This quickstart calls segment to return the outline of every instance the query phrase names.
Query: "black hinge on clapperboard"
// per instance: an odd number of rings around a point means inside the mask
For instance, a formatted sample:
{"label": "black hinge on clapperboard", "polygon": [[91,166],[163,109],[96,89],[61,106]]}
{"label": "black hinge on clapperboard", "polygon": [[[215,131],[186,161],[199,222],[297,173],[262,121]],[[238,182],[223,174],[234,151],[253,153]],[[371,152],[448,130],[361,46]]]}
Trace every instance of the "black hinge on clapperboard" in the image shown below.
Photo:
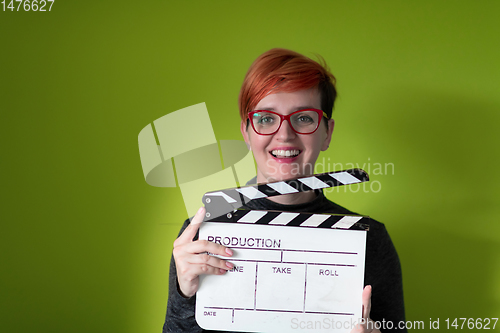
{"label": "black hinge on clapperboard", "polygon": [[243,205],[253,200],[262,198],[326,188],[365,182],[369,180],[369,175],[363,170],[358,168],[341,171],[318,174],[306,177],[263,184],[227,189],[207,193],[202,197],[206,210],[204,221],[229,222],[260,224],[268,224],[294,226],[306,226],[321,228],[368,230],[369,225],[365,223],[370,217],[355,215],[320,214],[283,212],[277,211],[261,211],[242,209]]}

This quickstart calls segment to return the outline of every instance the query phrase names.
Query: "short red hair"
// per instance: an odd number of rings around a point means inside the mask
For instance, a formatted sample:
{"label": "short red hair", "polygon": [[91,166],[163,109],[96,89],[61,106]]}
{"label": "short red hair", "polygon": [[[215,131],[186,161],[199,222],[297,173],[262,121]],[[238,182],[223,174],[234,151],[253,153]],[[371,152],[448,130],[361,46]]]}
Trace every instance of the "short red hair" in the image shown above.
{"label": "short red hair", "polygon": [[335,87],[335,77],[332,75],[323,59],[319,56],[321,64],[301,54],[287,49],[275,48],[264,53],[257,58],[250,67],[243,82],[239,97],[239,107],[240,115],[243,121],[247,120],[248,115],[263,98],[271,93],[282,92],[293,92],[317,87],[320,93],[322,110],[331,118],[334,102],[337,95]]}

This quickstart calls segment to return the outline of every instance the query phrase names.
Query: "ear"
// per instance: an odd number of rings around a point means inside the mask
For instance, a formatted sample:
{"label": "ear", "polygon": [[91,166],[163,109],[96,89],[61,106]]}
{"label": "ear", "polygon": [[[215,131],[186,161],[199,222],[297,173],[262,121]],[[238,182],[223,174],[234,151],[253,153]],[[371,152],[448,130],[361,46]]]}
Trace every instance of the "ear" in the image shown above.
{"label": "ear", "polygon": [[250,142],[248,133],[247,128],[246,122],[245,121],[241,121],[240,128],[240,130],[245,142],[246,142],[247,146],[248,149],[251,150]]}
{"label": "ear", "polygon": [[325,152],[328,148],[331,140],[334,127],[335,123],[333,119],[330,119],[328,122],[328,128],[325,139],[322,144],[321,150]]}

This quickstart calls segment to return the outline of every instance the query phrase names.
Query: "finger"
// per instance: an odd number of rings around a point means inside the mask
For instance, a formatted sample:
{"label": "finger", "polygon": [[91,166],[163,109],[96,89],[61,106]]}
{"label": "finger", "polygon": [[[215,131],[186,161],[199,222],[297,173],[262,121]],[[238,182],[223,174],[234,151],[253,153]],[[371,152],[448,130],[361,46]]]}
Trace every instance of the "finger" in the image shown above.
{"label": "finger", "polygon": [[212,266],[205,264],[191,264],[184,270],[179,268],[180,273],[182,270],[182,275],[178,275],[179,279],[183,279],[186,281],[192,281],[202,274],[207,275],[220,275],[224,274],[228,270],[217,267]]}
{"label": "finger", "polygon": [[191,242],[196,235],[197,232],[202,222],[206,211],[204,207],[201,207],[197,212],[186,229],[183,232],[177,239],[175,243],[174,241],[174,246],[180,245],[189,242]]}
{"label": "finger", "polygon": [[367,285],[363,290],[362,295],[363,313],[363,317],[367,320],[369,319],[371,308],[371,299],[372,289],[371,285]]}
{"label": "finger", "polygon": [[190,257],[188,261],[191,264],[205,264],[211,267],[220,268],[220,269],[229,270],[233,268],[234,266],[235,265],[225,260],[215,257],[206,253],[202,254],[196,255]]}
{"label": "finger", "polygon": [[185,245],[184,250],[189,253],[196,254],[207,252],[218,255],[229,257],[233,255],[233,251],[230,249],[220,244],[215,243],[207,240],[198,240]]}

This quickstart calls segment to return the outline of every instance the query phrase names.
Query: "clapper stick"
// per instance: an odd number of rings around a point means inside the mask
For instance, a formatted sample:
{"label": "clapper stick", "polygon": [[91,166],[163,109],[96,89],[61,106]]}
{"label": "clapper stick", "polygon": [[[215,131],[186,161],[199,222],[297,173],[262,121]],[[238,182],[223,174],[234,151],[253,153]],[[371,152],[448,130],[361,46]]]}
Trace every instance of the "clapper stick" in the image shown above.
{"label": "clapper stick", "polygon": [[[358,168],[341,171],[325,173],[289,180],[280,181],[271,183],[226,189],[207,193],[203,197],[203,202],[206,208],[205,222],[215,219],[229,220],[234,221],[236,211],[246,203],[256,199],[301,192],[344,185],[364,182],[369,180],[369,175],[363,170]],[[327,222],[325,228],[329,224],[334,220],[333,216],[330,221],[322,221],[321,223]],[[299,214],[302,215],[322,215],[320,214]],[[259,211],[250,211],[250,213],[255,212]],[[248,213],[239,213],[239,215]],[[351,225],[357,221],[350,223]]]}

